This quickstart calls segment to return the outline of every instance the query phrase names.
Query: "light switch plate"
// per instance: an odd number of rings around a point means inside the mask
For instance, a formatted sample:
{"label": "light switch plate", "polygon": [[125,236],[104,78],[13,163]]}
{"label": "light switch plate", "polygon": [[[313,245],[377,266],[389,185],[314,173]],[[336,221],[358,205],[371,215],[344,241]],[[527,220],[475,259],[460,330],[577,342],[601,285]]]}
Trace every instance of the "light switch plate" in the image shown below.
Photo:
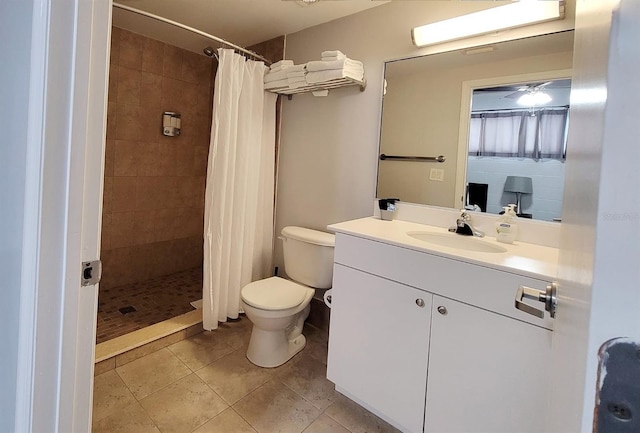
{"label": "light switch plate", "polygon": [[429,180],[442,182],[444,179],[444,171],[443,169],[431,168],[430,171]]}

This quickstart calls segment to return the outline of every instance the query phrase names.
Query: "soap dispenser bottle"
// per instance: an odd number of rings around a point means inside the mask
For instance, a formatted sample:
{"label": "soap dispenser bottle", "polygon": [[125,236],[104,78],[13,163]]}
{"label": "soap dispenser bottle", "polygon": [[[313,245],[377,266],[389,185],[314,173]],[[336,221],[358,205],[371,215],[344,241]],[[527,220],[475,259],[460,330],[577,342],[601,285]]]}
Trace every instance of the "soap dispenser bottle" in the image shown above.
{"label": "soap dispenser bottle", "polygon": [[504,213],[499,219],[496,224],[496,240],[500,242],[512,244],[516,238],[518,229],[517,216],[515,210],[516,204],[510,204],[507,206],[503,207]]}

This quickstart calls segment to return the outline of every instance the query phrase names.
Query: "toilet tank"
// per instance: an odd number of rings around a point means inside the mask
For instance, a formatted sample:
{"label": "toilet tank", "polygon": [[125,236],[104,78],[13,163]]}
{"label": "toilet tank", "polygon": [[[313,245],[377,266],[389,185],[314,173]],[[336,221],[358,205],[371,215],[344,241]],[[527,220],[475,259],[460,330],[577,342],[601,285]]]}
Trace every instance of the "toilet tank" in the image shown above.
{"label": "toilet tank", "polygon": [[290,279],[305,285],[316,288],[325,289],[330,288],[332,284],[333,264],[335,241],[335,235],[328,233],[301,227],[289,226],[282,229],[282,234],[285,270]]}

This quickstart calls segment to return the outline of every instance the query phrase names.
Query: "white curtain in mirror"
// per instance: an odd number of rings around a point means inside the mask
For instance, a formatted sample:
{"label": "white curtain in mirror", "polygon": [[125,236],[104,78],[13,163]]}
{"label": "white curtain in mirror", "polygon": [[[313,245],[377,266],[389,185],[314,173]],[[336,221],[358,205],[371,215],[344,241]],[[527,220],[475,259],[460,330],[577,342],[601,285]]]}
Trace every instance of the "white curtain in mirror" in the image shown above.
{"label": "white curtain in mirror", "polygon": [[263,78],[266,67],[262,62],[250,61],[228,49],[220,49],[218,69],[215,82],[213,113],[205,199],[203,293],[203,327],[208,330],[216,329],[219,322],[224,322],[229,318],[237,318],[240,310],[240,291],[242,287],[252,281],[269,276],[272,264],[275,139],[275,94],[264,92]]}
{"label": "white curtain in mirror", "polygon": [[550,109],[473,112],[471,116],[469,135],[469,155],[478,156],[496,156],[541,159],[541,158],[564,159],[565,155],[566,132],[568,119],[568,108],[561,107]]}

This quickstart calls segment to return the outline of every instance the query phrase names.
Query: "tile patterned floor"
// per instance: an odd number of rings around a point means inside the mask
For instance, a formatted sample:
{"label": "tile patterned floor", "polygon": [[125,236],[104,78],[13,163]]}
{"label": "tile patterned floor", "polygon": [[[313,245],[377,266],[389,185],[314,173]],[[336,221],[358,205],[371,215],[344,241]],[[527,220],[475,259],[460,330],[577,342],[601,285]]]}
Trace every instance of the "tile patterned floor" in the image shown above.
{"label": "tile patterned floor", "polygon": [[[193,269],[161,277],[154,278],[143,282],[111,288],[100,288],[98,304],[97,333],[96,343],[100,343],[193,310],[190,302],[202,298],[202,268],[198,267]],[[124,314],[119,309],[133,305],[136,311]]]}
{"label": "tile patterned floor", "polygon": [[394,433],[399,431],[382,420],[336,392],[332,383],[326,379],[327,336],[321,331],[306,324],[307,347],[284,365],[274,369],[264,369],[251,364],[245,356],[251,328],[250,322],[244,316],[240,321],[221,325],[218,330],[198,334],[95,377],[94,394],[93,432],[127,433],[131,432],[196,433]]}

